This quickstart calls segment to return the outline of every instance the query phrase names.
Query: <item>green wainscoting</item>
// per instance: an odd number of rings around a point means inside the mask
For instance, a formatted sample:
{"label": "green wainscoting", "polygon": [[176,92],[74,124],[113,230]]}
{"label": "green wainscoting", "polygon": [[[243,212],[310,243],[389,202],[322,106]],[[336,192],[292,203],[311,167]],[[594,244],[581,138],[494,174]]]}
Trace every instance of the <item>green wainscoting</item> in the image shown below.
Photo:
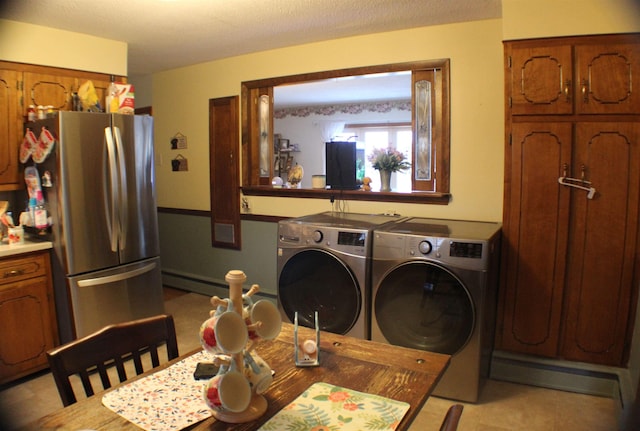
{"label": "green wainscoting", "polygon": [[211,247],[211,222],[206,212],[192,214],[188,213],[158,212],[163,280],[165,285],[193,292],[211,295],[227,296],[225,276],[229,270],[238,269],[243,270],[247,276],[245,291],[252,284],[259,284],[263,295],[275,298],[277,293],[277,259],[276,255],[277,239],[277,223],[269,222],[242,220],[241,225],[242,250],[215,248]]}

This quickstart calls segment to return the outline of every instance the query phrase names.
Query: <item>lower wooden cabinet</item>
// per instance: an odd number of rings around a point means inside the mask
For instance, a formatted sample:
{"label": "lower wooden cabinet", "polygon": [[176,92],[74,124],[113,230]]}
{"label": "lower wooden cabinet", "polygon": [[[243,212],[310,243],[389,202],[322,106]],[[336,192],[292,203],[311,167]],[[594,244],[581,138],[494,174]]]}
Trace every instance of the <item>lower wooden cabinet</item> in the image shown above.
{"label": "lower wooden cabinet", "polygon": [[0,259],[0,340],[0,384],[8,382],[48,367],[46,352],[59,344],[51,277],[49,252],[36,252]]}
{"label": "lower wooden cabinet", "polygon": [[[497,349],[554,358],[616,366],[625,366],[631,337],[638,280],[638,220],[640,208],[640,122],[593,122],[573,123],[567,122],[546,122],[512,123],[511,140],[507,148],[507,174],[503,231],[503,280],[501,296],[502,319],[498,322]],[[566,184],[558,183],[561,178],[566,178]]]}

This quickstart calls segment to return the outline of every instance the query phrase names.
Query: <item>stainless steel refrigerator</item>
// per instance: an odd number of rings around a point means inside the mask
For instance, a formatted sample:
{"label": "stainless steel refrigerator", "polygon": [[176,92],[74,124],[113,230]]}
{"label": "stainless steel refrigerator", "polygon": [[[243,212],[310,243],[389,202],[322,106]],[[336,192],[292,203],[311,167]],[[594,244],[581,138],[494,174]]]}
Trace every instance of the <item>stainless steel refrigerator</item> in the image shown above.
{"label": "stainless steel refrigerator", "polygon": [[48,128],[57,140],[46,160],[36,165],[39,175],[44,177],[42,188],[51,222],[50,237],[54,245],[52,256],[55,298],[60,335],[62,343],[86,335],[108,324],[164,313],[161,278],[154,169],[153,134],[153,117],[81,112],[60,112],[53,118],[30,123],[37,136],[42,127]]}

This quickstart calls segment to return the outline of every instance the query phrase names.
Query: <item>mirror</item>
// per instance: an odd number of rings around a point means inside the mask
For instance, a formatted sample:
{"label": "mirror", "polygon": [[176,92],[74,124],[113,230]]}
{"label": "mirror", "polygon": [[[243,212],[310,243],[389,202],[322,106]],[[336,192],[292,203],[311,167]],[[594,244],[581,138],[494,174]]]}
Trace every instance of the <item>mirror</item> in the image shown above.
{"label": "mirror", "polygon": [[[287,165],[304,167],[304,174],[300,188],[312,188],[312,176],[327,175],[326,142],[337,141],[355,141],[357,149],[356,178],[360,184],[365,176],[373,178],[373,190],[380,190],[379,174],[373,167],[369,159],[375,147],[386,147],[391,145],[402,153],[410,163],[412,154],[411,141],[411,71],[391,72],[336,78],[318,81],[274,87],[274,114],[273,127],[277,141],[287,143],[280,146],[274,141],[274,150],[281,155],[286,155]],[[411,192],[411,170],[399,172],[392,177],[394,191]],[[274,173],[280,174],[284,182],[288,182],[288,170]],[[396,126],[404,126],[406,139],[397,139],[404,135],[396,130]]]}
{"label": "mirror", "polygon": [[[314,73],[246,82],[242,83],[243,115],[243,193],[248,194],[267,194],[268,190],[277,195],[294,195],[302,193],[310,197],[326,197],[326,190],[314,188],[313,177],[325,174],[325,143],[332,140],[352,140],[357,142],[358,153],[356,166],[359,177],[368,176],[373,180],[372,191],[380,190],[380,172],[373,170],[368,157],[374,147],[392,147],[402,153],[411,166],[410,170],[393,174],[392,192],[378,193],[376,199],[386,200],[387,195],[426,193],[448,197],[449,131],[449,60],[432,61],[374,66]],[[297,165],[303,168],[303,179],[297,187],[304,191],[293,192],[285,189],[273,190],[271,179],[279,174],[286,186],[288,170]],[[267,176],[265,156],[268,152],[270,172]]]}

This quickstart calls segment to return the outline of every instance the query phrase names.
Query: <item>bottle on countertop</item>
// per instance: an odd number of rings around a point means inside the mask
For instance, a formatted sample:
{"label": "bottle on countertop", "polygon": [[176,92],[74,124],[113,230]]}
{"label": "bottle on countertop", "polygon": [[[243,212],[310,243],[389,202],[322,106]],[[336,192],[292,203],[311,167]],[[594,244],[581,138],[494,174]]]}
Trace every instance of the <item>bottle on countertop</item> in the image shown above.
{"label": "bottle on countertop", "polygon": [[35,106],[36,105],[30,104],[27,111],[27,118],[28,122],[31,122],[36,121],[37,117],[37,114]]}
{"label": "bottle on countertop", "polygon": [[73,92],[72,95],[72,110],[75,111],[82,111],[82,104],[79,96],[77,92]]}
{"label": "bottle on countertop", "polygon": [[111,81],[107,89],[107,92],[105,100],[105,112],[110,113],[117,113],[118,111],[119,100],[118,99],[118,91],[115,82],[115,76],[111,74]]}
{"label": "bottle on countertop", "polygon": [[30,199],[29,197],[28,207],[29,219],[30,223],[29,226],[34,226],[35,224],[35,213],[37,205],[37,202],[35,197],[31,197]]}
{"label": "bottle on countertop", "polygon": [[35,211],[34,224],[37,229],[44,229],[48,227],[47,215],[46,206],[42,204],[35,207]]}

